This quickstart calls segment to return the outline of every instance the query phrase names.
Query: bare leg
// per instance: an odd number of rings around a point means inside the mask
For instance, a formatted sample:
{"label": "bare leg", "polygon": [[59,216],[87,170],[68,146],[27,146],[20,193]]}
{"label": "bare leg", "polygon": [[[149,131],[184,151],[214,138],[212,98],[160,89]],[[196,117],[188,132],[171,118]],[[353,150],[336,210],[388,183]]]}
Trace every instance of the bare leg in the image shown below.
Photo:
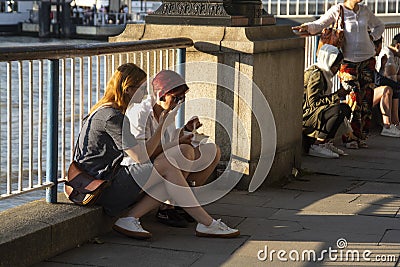
{"label": "bare leg", "polygon": [[392,123],[396,125],[399,125],[399,99],[394,99],[393,97],[392,102],[392,111],[391,115]]}
{"label": "bare leg", "polygon": [[374,89],[373,105],[377,105],[380,101],[380,107],[382,115],[384,125],[387,126],[391,124],[391,117],[390,119],[391,114],[392,104],[392,96],[393,92],[391,88],[387,86],[381,86]]}
{"label": "bare leg", "polygon": [[[162,192],[162,187],[160,190],[159,186],[162,186],[168,194],[170,199],[174,200],[178,205],[189,202],[195,204],[196,207],[184,208],[196,221],[207,226],[211,224],[213,219],[200,205],[194,195],[181,171],[173,166],[163,154],[159,155],[154,162],[155,169],[157,170],[158,174],[154,171],[149,179],[150,183],[158,193]],[[135,205],[128,213],[131,217],[139,218],[151,210],[157,207],[160,202],[148,196],[146,196]],[[160,181],[161,177],[174,184],[164,183],[157,185],[155,181],[156,180]],[[156,176],[161,175],[157,180]],[[178,189],[175,185],[181,186]],[[150,185],[146,183],[146,188]],[[192,154],[192,159],[194,158],[194,154]],[[186,151],[186,148],[182,149]]]}
{"label": "bare leg", "polygon": [[[221,154],[220,148],[217,145],[209,143],[210,144],[206,144],[202,145],[202,150],[204,154],[203,157],[207,157],[207,155],[215,155],[214,159],[213,160],[204,170],[196,172],[190,173],[187,179],[191,181],[195,181],[197,187],[198,186],[204,185],[208,178],[214,170],[220,160]],[[200,158],[201,154],[199,147],[196,147],[194,150],[195,156],[195,160],[198,160]],[[196,164],[194,164],[193,168],[196,169]]]}

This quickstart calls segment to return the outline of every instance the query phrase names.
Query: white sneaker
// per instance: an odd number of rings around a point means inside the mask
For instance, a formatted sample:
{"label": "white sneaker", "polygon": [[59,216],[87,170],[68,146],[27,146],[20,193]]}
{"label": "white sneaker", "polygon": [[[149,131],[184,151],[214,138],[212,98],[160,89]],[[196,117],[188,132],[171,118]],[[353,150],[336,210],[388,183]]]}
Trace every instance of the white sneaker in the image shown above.
{"label": "white sneaker", "polygon": [[143,229],[140,223],[139,219],[132,217],[125,217],[123,218],[119,218],[115,223],[112,228],[116,231],[120,233],[129,237],[140,239],[147,239],[153,236],[152,235],[151,233]]}
{"label": "white sneaker", "polygon": [[395,125],[391,124],[389,128],[387,128],[383,127],[381,134],[383,136],[394,137],[398,137],[399,139],[400,135],[400,131]]}
{"label": "white sneaker", "polygon": [[210,226],[206,226],[200,223],[199,222],[196,228],[196,236],[205,237],[213,237],[230,238],[235,237],[240,235],[240,234],[239,230],[235,229],[233,229],[229,227],[219,219],[217,220],[213,220],[213,221]]}
{"label": "white sneaker", "polygon": [[308,155],[317,157],[326,158],[339,158],[339,154],[338,154],[334,152],[329,149],[325,148],[325,145],[323,144],[319,145],[311,145]]}
{"label": "white sneaker", "polygon": [[339,155],[347,155],[344,151],[335,146],[334,145],[332,142],[328,142],[322,145],[324,146],[324,147]]}

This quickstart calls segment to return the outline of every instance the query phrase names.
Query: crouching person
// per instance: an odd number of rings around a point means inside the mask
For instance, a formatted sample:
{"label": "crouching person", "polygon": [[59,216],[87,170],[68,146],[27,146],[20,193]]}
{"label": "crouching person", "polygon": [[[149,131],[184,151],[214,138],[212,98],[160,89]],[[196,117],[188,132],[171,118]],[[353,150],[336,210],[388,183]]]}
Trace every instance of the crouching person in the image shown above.
{"label": "crouching person", "polygon": [[343,55],[336,47],[329,45],[325,45],[319,50],[317,63],[311,66],[305,71],[304,78],[303,118],[303,135],[308,139],[312,140],[307,147],[309,155],[318,157],[331,158],[337,158],[341,155],[345,154],[344,151],[338,148],[333,145],[333,140],[340,125],[344,122],[345,118],[350,119],[351,109],[348,104],[344,103],[348,92],[342,88],[336,92],[331,94],[325,94],[331,91],[332,87],[332,82],[331,80],[338,71],[343,60]]}

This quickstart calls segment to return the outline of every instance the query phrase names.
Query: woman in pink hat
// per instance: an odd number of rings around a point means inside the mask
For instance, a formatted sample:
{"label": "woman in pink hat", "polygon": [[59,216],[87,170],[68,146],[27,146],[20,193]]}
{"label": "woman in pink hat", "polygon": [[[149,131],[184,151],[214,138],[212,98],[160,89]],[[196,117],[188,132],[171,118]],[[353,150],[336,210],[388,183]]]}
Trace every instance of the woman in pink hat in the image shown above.
{"label": "woman in pink hat", "polygon": [[[139,104],[131,106],[127,111],[126,114],[130,121],[131,129],[132,134],[139,140],[148,140],[154,135],[159,123],[161,112],[170,111],[170,119],[175,120],[175,116],[180,104],[185,100],[185,95],[189,89],[184,79],[176,72],[169,70],[161,70],[154,78],[152,82],[152,95]],[[183,128],[176,128],[174,123],[170,124],[164,131],[164,142],[161,142],[150,158],[154,158],[175,145],[184,144],[190,145],[195,156],[193,170],[192,172],[185,172],[185,176],[192,186],[194,185],[199,186],[205,184],[208,178],[212,173],[219,162],[221,154],[218,145],[211,143],[202,144],[199,146],[192,146],[192,136],[184,133],[191,133],[202,126],[202,125],[197,117],[194,117],[187,122]],[[176,209],[171,205],[162,204],[156,215],[158,221],[165,224],[176,227],[185,227],[194,220],[183,210],[178,207]],[[127,157],[123,163],[128,165],[136,163]],[[202,154],[207,156],[201,157]]]}

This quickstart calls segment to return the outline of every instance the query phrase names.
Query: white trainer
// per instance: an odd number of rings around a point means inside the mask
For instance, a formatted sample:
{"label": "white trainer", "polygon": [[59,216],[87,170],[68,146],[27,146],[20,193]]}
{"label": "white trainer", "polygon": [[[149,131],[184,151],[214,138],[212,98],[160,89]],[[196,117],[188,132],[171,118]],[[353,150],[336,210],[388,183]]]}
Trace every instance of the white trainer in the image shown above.
{"label": "white trainer", "polygon": [[328,142],[324,144],[324,147],[339,155],[347,155],[343,150],[338,148],[339,147],[333,146],[335,145],[331,142]]}
{"label": "white trainer", "polygon": [[221,219],[215,220],[213,218],[213,221],[210,226],[206,226],[200,223],[199,222],[196,228],[196,236],[203,237],[211,237],[230,238],[235,237],[240,235],[240,234],[239,230],[230,228],[226,224],[221,221]]}
{"label": "white trainer", "polygon": [[400,138],[400,131],[395,125],[391,124],[389,128],[383,127],[382,132],[381,130],[381,134],[382,136],[395,137]]}
{"label": "white trainer", "polygon": [[323,144],[319,145],[311,145],[308,155],[317,157],[326,158],[339,158],[339,154],[338,154],[334,152],[329,149],[325,148],[325,145]]}
{"label": "white trainer", "polygon": [[139,219],[132,217],[122,217],[124,218],[119,218],[115,223],[112,228],[116,231],[126,236],[138,239],[147,239],[152,237],[151,233],[143,229],[140,223]]}

